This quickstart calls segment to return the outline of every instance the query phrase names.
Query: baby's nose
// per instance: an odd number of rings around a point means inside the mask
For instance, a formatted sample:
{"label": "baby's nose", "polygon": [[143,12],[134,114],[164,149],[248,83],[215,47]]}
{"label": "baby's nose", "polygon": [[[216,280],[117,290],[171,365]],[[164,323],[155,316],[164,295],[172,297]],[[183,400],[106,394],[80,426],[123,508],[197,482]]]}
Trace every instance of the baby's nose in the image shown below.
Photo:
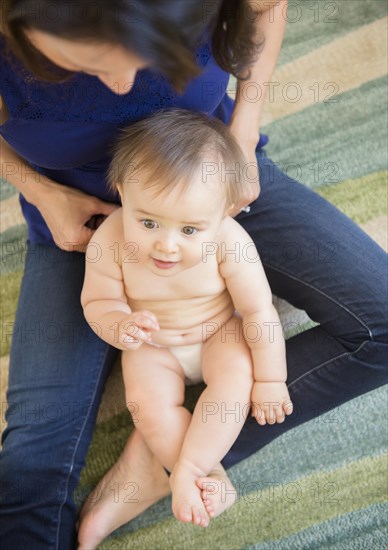
{"label": "baby's nose", "polygon": [[172,253],[177,251],[178,247],[176,241],[173,237],[169,235],[166,235],[159,239],[159,240],[157,244],[158,249],[163,252],[166,253]]}

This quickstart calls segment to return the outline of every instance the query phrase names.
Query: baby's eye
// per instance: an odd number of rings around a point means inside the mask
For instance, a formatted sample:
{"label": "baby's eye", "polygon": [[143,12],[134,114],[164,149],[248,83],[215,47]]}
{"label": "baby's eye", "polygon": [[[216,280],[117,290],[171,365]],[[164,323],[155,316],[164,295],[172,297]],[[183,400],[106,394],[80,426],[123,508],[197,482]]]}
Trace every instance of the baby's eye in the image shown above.
{"label": "baby's eye", "polygon": [[143,219],[145,220],[141,220],[142,225],[143,224],[145,228],[150,229],[154,229],[158,227],[157,223],[155,221],[148,219]]}
{"label": "baby's eye", "polygon": [[197,229],[191,226],[186,226],[182,228],[182,232],[186,235],[192,235],[196,233],[197,231]]}

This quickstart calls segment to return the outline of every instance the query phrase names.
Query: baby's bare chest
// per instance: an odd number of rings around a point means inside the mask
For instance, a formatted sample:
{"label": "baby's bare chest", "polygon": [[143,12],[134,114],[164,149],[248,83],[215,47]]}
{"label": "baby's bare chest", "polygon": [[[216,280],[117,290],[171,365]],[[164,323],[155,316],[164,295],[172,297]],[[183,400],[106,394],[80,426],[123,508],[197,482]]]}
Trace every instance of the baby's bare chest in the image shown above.
{"label": "baby's bare chest", "polygon": [[217,262],[212,266],[202,266],[198,269],[187,270],[176,276],[168,277],[159,277],[150,272],[133,269],[125,275],[125,286],[128,304],[133,311],[147,310],[155,313],[162,331],[157,335],[158,339],[163,338],[168,330],[168,335],[182,333],[194,335],[200,328],[202,323],[225,314],[229,315],[233,308],[230,296],[227,290],[224,279],[219,275]]}
{"label": "baby's bare chest", "polygon": [[156,301],[181,300],[185,301],[200,298],[212,297],[221,293],[225,290],[226,286],[224,280],[220,274],[217,261],[213,261],[205,262],[171,276],[167,273],[159,276],[146,267],[137,264],[123,265],[122,269],[126,294],[130,300],[149,300]]}

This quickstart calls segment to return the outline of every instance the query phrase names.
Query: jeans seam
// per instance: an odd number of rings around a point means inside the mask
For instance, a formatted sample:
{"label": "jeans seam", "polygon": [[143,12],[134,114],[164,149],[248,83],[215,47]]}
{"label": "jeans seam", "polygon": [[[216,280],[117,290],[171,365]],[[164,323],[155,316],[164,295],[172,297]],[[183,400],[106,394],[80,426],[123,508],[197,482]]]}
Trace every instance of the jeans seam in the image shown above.
{"label": "jeans seam", "polygon": [[294,380],[289,384],[287,384],[288,389],[289,388],[295,384],[297,382],[298,382],[308,375],[317,370],[332,362],[337,360],[343,357],[350,356],[351,356],[358,353],[369,341],[363,341],[357,349],[351,352],[346,352],[339,355],[335,357],[331,358],[324,362],[314,367],[314,368],[303,374]]}
{"label": "jeans seam", "polygon": [[[73,452],[70,463],[70,466],[66,480],[64,495],[63,500],[59,507],[58,514],[57,524],[56,541],[56,548],[59,548],[59,534],[61,523],[61,516],[63,507],[67,499],[68,495],[69,480],[74,467],[75,456],[83,433],[87,422],[89,418],[91,410],[93,406],[94,400],[97,390],[98,385],[102,375],[103,369],[100,369],[99,376],[97,377],[93,392],[91,396],[90,404],[79,433],[77,438],[75,444]],[[109,352],[109,345],[105,352],[102,356],[103,362],[107,356]]]}
{"label": "jeans seam", "polygon": [[[355,319],[367,330],[369,335],[370,341],[374,341],[374,337],[372,332],[365,322],[363,321],[355,314],[343,305],[333,298],[327,295],[326,293],[307,282],[300,279],[275,267],[263,263],[264,266],[265,264],[268,268],[278,272],[302,284],[307,286],[325,297],[325,298],[334,303],[342,309],[344,310]],[[357,352],[359,348],[356,350]]]}

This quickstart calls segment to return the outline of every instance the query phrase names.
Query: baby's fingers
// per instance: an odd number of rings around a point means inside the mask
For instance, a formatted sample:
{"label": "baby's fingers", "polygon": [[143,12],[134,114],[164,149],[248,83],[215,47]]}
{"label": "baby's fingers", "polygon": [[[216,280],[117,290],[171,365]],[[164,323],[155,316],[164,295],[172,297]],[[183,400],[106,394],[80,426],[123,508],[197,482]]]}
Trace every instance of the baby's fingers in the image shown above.
{"label": "baby's fingers", "polygon": [[287,402],[283,402],[275,405],[272,410],[270,410],[268,414],[267,419],[270,424],[277,423],[284,423],[286,415],[290,415],[293,410],[292,402],[288,401]]}
{"label": "baby's fingers", "polygon": [[133,336],[124,335],[122,339],[123,344],[128,350],[132,350],[133,351],[138,349],[143,343],[143,342],[132,337]]}
{"label": "baby's fingers", "polygon": [[257,421],[262,425],[266,424],[266,423],[270,424],[274,424],[276,421],[278,416],[278,412],[277,412],[280,404],[276,402],[266,402],[262,404],[261,405],[261,414],[263,422],[261,422]]}
{"label": "baby's fingers", "polygon": [[124,345],[130,344],[132,349],[134,349],[132,345],[138,342],[149,342],[151,339],[151,335],[149,332],[142,330],[135,322],[131,321],[125,324],[122,329],[122,335],[121,340]]}
{"label": "baby's fingers", "polygon": [[253,402],[252,405],[251,414],[256,420],[259,425],[263,426],[266,424],[266,420],[264,408],[258,403]]}
{"label": "baby's fingers", "polygon": [[137,325],[140,327],[150,331],[159,330],[158,322],[156,316],[152,313],[148,311],[144,310],[145,311],[140,311],[132,314],[132,317]]}
{"label": "baby's fingers", "polygon": [[283,403],[283,409],[285,414],[287,415],[291,415],[293,411],[293,403],[290,401],[288,401]]}
{"label": "baby's fingers", "polygon": [[278,402],[264,403],[259,404],[257,403],[252,403],[252,410],[251,414],[255,417],[258,423],[263,426],[267,424],[282,423],[285,419],[285,415],[290,415],[293,409],[290,401],[283,403]]}
{"label": "baby's fingers", "polygon": [[279,408],[277,404],[274,407],[273,403],[271,407],[265,408],[265,416],[268,423],[269,424],[274,424],[277,422],[278,416],[280,419],[280,414],[279,416],[278,411]]}

